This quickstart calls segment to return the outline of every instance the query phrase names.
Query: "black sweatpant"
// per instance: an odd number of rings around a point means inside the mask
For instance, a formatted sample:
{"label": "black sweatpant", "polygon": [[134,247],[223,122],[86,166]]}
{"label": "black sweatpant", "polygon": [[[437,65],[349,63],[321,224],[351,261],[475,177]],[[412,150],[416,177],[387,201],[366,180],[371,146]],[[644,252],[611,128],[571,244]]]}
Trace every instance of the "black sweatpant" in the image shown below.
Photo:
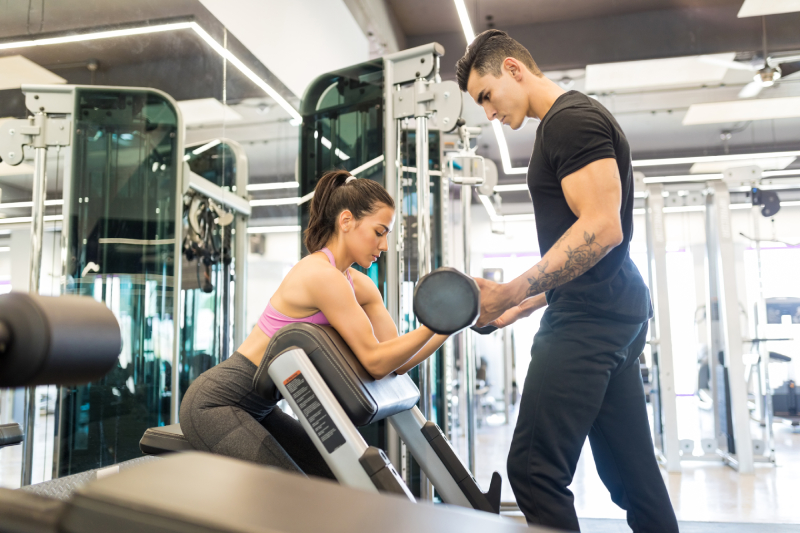
{"label": "black sweatpant", "polygon": [[567,487],[571,484],[582,447],[588,434],[598,472],[615,503],[627,511],[627,521],[634,532],[678,532],[677,521],[654,454],[638,360],[646,341],[647,324],[626,324],[580,312],[548,309],[543,316],[539,332],[535,336],[531,353],[532,357],[525,383],[507,465],[508,476],[518,504],[529,523],[579,532],[573,494]]}
{"label": "black sweatpant", "polygon": [[333,479],[334,475],[299,422],[256,393],[253,388],[253,380],[257,367],[241,354],[235,352],[230,358],[201,374],[190,386],[181,402],[180,413],[180,424],[184,435],[191,445],[196,449],[280,468],[292,472]]}

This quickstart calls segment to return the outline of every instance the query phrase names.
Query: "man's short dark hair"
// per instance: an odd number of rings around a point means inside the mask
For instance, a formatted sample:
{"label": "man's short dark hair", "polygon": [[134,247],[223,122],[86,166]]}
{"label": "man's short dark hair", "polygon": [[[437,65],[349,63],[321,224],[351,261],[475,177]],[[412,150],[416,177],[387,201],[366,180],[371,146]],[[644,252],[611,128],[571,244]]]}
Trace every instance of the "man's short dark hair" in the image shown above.
{"label": "man's short dark hair", "polygon": [[461,90],[466,92],[468,79],[471,71],[475,70],[480,77],[490,73],[496,77],[500,77],[502,73],[502,62],[509,57],[515,58],[526,66],[535,76],[542,76],[541,72],[527,49],[503,31],[495,29],[490,29],[479,34],[467,48],[465,54],[456,64],[456,72],[458,84]]}

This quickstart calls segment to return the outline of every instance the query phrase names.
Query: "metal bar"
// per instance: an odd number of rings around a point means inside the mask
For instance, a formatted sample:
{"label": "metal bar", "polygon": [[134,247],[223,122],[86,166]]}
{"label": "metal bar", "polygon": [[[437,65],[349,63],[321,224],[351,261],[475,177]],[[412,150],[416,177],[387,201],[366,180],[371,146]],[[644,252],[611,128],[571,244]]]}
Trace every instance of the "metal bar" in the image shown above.
{"label": "metal bar", "polygon": [[[475,404],[475,374],[476,370],[472,342],[471,330],[467,328],[461,332],[464,349],[464,380],[467,418],[466,431],[468,467],[471,473],[475,474],[476,421]],[[464,273],[470,275],[471,270],[470,249],[471,204],[472,194],[472,187],[468,185],[462,185],[461,190],[462,224],[464,263]]]}
{"label": "metal bar", "polygon": [[754,474],[753,453],[746,385],[744,378],[744,367],[742,359],[743,341],[740,325],[738,292],[736,285],[735,257],[730,216],[730,194],[725,183],[713,183],[716,210],[718,267],[720,283],[720,307],[725,343],[725,365],[728,370],[734,438],[736,443],[736,457],[737,469],[740,474]]}
{"label": "metal bar", "polygon": [[[393,93],[395,89],[393,78],[393,60],[385,56],[384,61],[384,151],[385,189],[394,195],[397,208],[396,212],[402,216],[402,206],[399,194],[399,184],[397,162],[398,145],[397,124],[393,115]],[[389,232],[388,237],[388,249],[386,253],[386,292],[385,297],[388,311],[394,323],[399,327],[400,321],[399,294],[400,289],[399,268],[399,251],[398,232]]]}
{"label": "metal bar", "polygon": [[[34,162],[31,237],[31,245],[29,287],[29,293],[37,295],[39,291],[41,269],[43,229],[46,194],[46,164],[47,150],[46,146],[37,146],[35,149]],[[33,453],[36,416],[36,387],[34,386],[26,389],[26,401],[24,422],[25,434],[23,445],[23,459],[21,473],[21,486],[29,486],[32,481]],[[35,117],[35,122],[40,128],[44,128],[45,114],[37,113]],[[43,140],[41,134],[36,140]]]}
{"label": "metal bar", "polygon": [[[161,93],[173,106],[177,120],[177,137],[174,144],[173,163],[176,175],[175,198],[175,243],[173,249],[174,266],[173,271],[173,304],[172,317],[173,323],[172,364],[170,391],[170,411],[169,420],[170,424],[179,423],[180,397],[180,371],[182,344],[181,325],[182,315],[182,299],[185,292],[181,290],[182,284],[182,270],[183,246],[181,230],[183,226],[183,196],[188,188],[183,181],[189,177],[185,172],[190,172],[188,163],[184,165],[184,124],[180,109],[176,102],[166,94]],[[167,287],[162,287],[165,292]]]}
{"label": "metal bar", "polygon": [[655,301],[655,314],[653,323],[655,327],[651,332],[653,337],[657,338],[659,385],[658,389],[660,410],[663,424],[662,447],[668,472],[681,472],[680,447],[677,423],[677,409],[674,382],[673,356],[667,276],[666,247],[662,192],[664,187],[660,184],[647,185],[648,193],[646,200],[649,268],[652,296]]}
{"label": "metal bar", "polygon": [[414,407],[410,410],[399,413],[389,418],[389,422],[409,448],[413,456],[425,474],[432,482],[444,502],[450,504],[473,508],[454,478],[425,438],[421,431],[422,427],[427,421],[418,408]]}

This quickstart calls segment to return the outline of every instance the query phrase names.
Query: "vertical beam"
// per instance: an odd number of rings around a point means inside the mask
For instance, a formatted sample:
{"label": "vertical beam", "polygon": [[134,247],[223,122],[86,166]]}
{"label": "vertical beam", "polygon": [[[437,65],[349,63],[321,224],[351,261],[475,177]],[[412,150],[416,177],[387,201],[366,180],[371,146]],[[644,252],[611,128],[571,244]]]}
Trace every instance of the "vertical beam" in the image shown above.
{"label": "vertical beam", "polygon": [[174,144],[173,163],[175,174],[175,242],[173,248],[173,309],[172,313],[173,321],[173,336],[170,408],[170,424],[179,423],[180,390],[180,367],[182,343],[181,331],[182,309],[182,272],[183,244],[182,239],[183,215],[184,178],[188,179],[188,176],[184,176],[184,170],[189,166],[184,164],[184,126],[181,112],[176,102],[169,97],[164,95],[173,105],[177,121],[177,134]]}
{"label": "vertical beam", "polygon": [[666,240],[663,207],[663,186],[659,184],[650,184],[647,188],[648,192],[646,203],[649,270],[651,287],[651,295],[654,301],[654,320],[655,328],[651,335],[657,339],[659,383],[659,402],[663,426],[662,443],[662,451],[666,459],[667,472],[681,472],[680,451],[677,424],[677,411],[674,381],[673,355],[667,279],[666,248]]}
{"label": "vertical beam", "polygon": [[[396,213],[402,217],[402,205],[400,201],[400,181],[398,177],[398,166],[397,162],[398,150],[397,122],[394,117],[394,61],[388,57],[384,57],[384,162],[385,188],[395,199],[397,207]],[[388,249],[386,253],[386,301],[387,309],[394,323],[399,327],[400,321],[400,285],[401,281],[399,277],[400,261],[400,243],[398,239],[399,232],[390,232],[388,236]],[[402,226],[402,218],[397,225]]]}
{"label": "vertical beam", "polygon": [[725,349],[725,363],[728,373],[734,436],[736,443],[736,454],[737,468],[740,474],[753,474],[754,472],[749,410],[747,404],[747,393],[742,356],[743,344],[740,320],[739,299],[736,285],[735,254],[730,217],[730,194],[724,182],[716,182],[712,186],[714,192],[715,218],[717,229],[717,253],[720,288],[719,297],[720,317],[722,321]]}
{"label": "vertical beam", "polygon": [[[474,357],[472,331],[468,328],[461,331],[464,352],[464,359],[466,410],[466,422],[468,466],[470,471],[474,476],[475,470],[476,424],[475,403],[475,375],[476,369]],[[464,274],[471,275],[471,256],[470,238],[472,187],[468,185],[462,185],[461,190],[462,224],[464,263]]]}

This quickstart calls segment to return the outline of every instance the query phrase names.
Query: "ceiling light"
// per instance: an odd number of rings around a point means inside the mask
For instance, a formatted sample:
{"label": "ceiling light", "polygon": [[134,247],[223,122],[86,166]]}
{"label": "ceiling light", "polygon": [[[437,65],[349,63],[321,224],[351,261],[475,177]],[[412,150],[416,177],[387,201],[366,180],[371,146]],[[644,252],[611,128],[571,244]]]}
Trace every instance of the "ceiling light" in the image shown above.
{"label": "ceiling light", "polygon": [[496,192],[509,192],[528,191],[529,189],[527,183],[521,183],[517,184],[496,185],[493,190]]}
{"label": "ceiling light", "polygon": [[258,76],[237,57],[211,37],[202,27],[195,22],[180,22],[174,23],[161,24],[107,31],[93,32],[49,38],[34,39],[22,41],[0,43],[0,50],[88,41],[102,39],[190,29],[203,39],[211,48],[228,61],[256,85],[263,90],[283,108],[287,111],[292,118],[292,125],[299,125],[302,121],[302,117],[297,110],[286,101],[283,96]]}
{"label": "ceiling light", "polygon": [[781,98],[773,98],[692,104],[684,117],[682,124],[689,125],[742,122],[749,121],[800,117],[800,97],[785,97]]}
{"label": "ceiling light", "polygon": [[478,194],[479,198],[483,205],[489,215],[490,219],[494,221],[499,219],[496,211],[489,197],[482,194]]}
{"label": "ceiling light", "polygon": [[247,234],[252,234],[283,233],[298,232],[302,229],[300,225],[296,225],[292,226],[273,226],[251,227],[247,227]]}
{"label": "ceiling light", "polygon": [[467,9],[463,0],[454,0],[455,6],[457,10],[467,44],[467,45],[471,44],[475,37],[474,32],[472,28]]}
{"label": "ceiling light", "polygon": [[368,169],[384,161],[384,156],[382,153],[381,155],[354,169],[349,173],[354,176],[355,176]]}
{"label": "ceiling light", "polygon": [[[728,69],[720,63],[733,61],[735,52],[701,56],[693,56],[587,65],[586,72],[585,92],[629,91],[654,88],[669,89],[698,86],[721,83]],[[708,57],[714,62],[707,62]]]}
{"label": "ceiling light", "polygon": [[508,175],[513,174],[526,174],[529,168],[525,167],[512,167],[508,147],[501,124],[498,120],[493,120],[491,123],[499,148],[504,173]]}
{"label": "ceiling light", "polygon": [[266,199],[251,200],[249,204],[253,207],[273,206],[288,205],[297,205],[301,199],[298,197],[292,197],[290,198]]}
{"label": "ceiling light", "polygon": [[787,152],[753,153],[747,154],[720,155],[716,156],[701,156],[677,158],[671,158],[644,160],[637,160],[631,161],[634,167],[662,166],[671,165],[678,165],[722,161],[737,161],[766,158],[795,157],[800,157],[800,151],[789,151]]}
{"label": "ceiling light", "polygon": [[800,0],[745,0],[738,14],[739,18],[794,12],[800,11]]}
{"label": "ceiling light", "polygon": [[738,167],[742,166],[758,166],[763,170],[779,170],[784,169],[794,161],[796,157],[790,156],[789,157],[769,158],[765,158],[731,161],[702,162],[694,163],[689,172],[693,174],[720,173],[734,166]]}
{"label": "ceiling light", "polygon": [[209,149],[218,145],[222,142],[219,138],[209,142],[193,150],[191,154],[197,155],[201,154]]}
{"label": "ceiling light", "polygon": [[296,180],[291,182],[266,183],[258,184],[247,184],[247,191],[255,191],[274,190],[283,189],[298,188],[299,184]]}
{"label": "ceiling light", "polygon": [[0,247],[0,252],[10,252],[10,247]]}

